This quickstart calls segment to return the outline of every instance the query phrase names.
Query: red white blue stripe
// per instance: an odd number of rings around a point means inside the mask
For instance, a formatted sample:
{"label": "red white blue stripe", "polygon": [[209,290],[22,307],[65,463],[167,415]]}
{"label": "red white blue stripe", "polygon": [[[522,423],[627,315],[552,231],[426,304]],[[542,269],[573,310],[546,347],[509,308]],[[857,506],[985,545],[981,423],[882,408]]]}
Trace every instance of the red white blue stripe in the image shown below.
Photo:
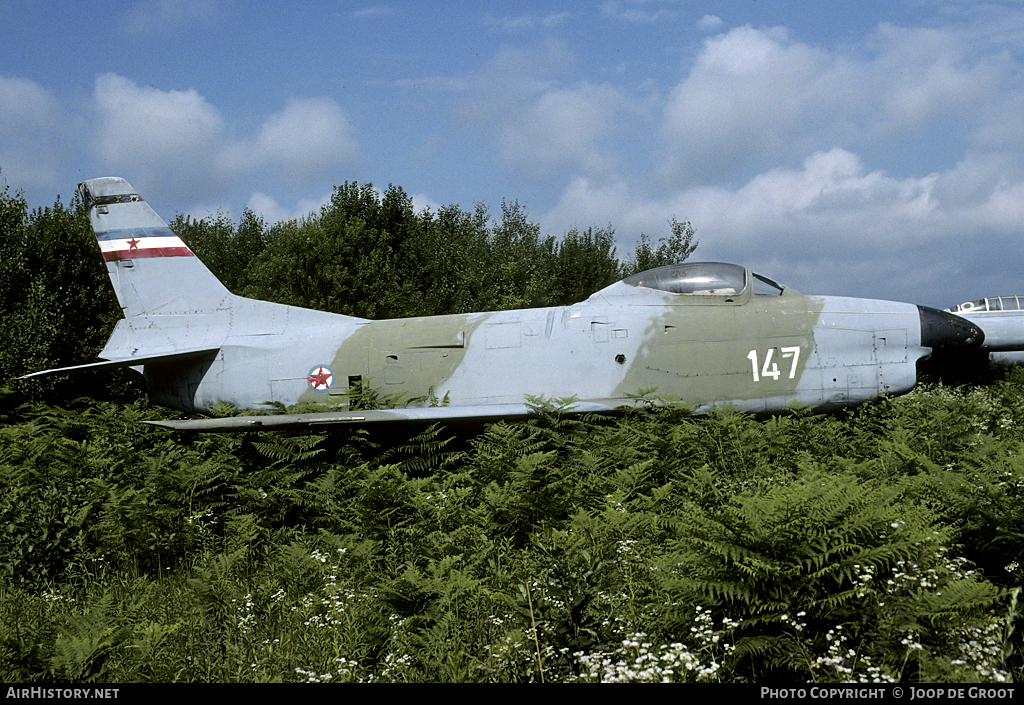
{"label": "red white blue stripe", "polygon": [[109,231],[97,233],[97,239],[105,262],[122,260],[161,257],[193,257],[194,255],[177,235],[167,227],[159,228],[135,228]]}

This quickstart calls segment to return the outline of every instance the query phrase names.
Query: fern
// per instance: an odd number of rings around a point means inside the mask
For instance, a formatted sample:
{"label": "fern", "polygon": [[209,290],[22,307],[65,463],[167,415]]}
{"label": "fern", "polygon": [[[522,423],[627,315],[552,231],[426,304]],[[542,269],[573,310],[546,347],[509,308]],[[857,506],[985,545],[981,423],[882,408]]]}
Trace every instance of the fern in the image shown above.
{"label": "fern", "polygon": [[415,474],[444,471],[452,468],[466,455],[462,452],[445,450],[454,439],[453,435],[443,439],[444,428],[437,424],[432,424],[405,443],[393,445],[382,452],[375,461],[380,464],[396,464],[404,472]]}
{"label": "fern", "polygon": [[[795,644],[821,642],[823,635],[808,629],[797,635],[786,620],[800,613],[805,625],[859,624],[868,634],[895,617],[898,622],[889,624],[890,631],[908,628],[907,614],[936,626],[956,615],[977,614],[999,596],[990,585],[971,579],[943,578],[941,588],[910,595],[888,594],[885,588],[900,577],[907,566],[923,560],[934,571],[943,557],[943,536],[935,534],[928,513],[909,514],[892,489],[868,487],[848,476],[832,476],[805,470],[801,479],[761,495],[738,496],[721,510],[695,508],[682,530],[673,569],[678,575],[673,587],[702,605],[711,604],[739,623],[737,652],[762,660],[770,654],[773,667],[781,672],[803,672],[807,666]],[[733,667],[743,667],[741,657]]]}
{"label": "fern", "polygon": [[292,435],[261,433],[261,441],[251,441],[252,447],[262,456],[280,464],[303,463],[324,453],[324,448],[319,446],[328,438],[328,434],[312,434]]}

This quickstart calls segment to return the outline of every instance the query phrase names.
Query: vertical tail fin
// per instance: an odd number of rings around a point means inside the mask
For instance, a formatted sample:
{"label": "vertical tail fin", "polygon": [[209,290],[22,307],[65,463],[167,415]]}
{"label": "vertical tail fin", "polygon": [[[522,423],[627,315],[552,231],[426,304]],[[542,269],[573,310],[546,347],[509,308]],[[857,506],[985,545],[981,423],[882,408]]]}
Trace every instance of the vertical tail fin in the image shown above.
{"label": "vertical tail fin", "polygon": [[123,178],[103,177],[82,182],[79,187],[120,305],[128,318],[151,314],[185,314],[214,311],[229,307],[234,297]]}

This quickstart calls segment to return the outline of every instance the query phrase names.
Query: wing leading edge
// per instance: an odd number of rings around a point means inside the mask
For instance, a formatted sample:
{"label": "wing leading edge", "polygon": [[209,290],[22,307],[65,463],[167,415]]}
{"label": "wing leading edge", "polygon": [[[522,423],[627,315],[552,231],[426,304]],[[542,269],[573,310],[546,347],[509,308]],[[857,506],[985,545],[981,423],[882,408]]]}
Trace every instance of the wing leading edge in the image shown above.
{"label": "wing leading edge", "polygon": [[[263,431],[305,429],[356,424],[360,425],[390,422],[431,422],[469,420],[484,422],[530,418],[537,415],[537,407],[525,404],[494,404],[451,407],[426,407],[373,410],[359,410],[296,414],[279,414],[184,420],[159,420],[146,423],[178,431],[213,432]],[[607,413],[615,411],[618,405],[610,401],[576,402],[561,412],[570,414]]]}

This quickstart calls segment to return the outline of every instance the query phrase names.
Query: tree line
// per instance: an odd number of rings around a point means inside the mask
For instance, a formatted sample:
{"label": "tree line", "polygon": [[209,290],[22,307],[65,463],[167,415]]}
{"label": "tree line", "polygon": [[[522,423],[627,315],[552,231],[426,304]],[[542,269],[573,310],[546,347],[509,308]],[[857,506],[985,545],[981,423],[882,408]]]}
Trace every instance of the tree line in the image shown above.
{"label": "tree line", "polygon": [[660,238],[656,248],[644,233],[632,256],[618,260],[614,227],[571,229],[559,238],[543,234],[518,202],[502,202],[500,217],[493,217],[482,202],[469,211],[454,204],[416,212],[411,198],[395,184],[382,193],[369,184],[347,183],[336,188],[329,203],[307,217],[269,225],[247,208],[236,225],[223,213],[199,221],[179,214],[169,225],[232,292],[248,297],[374,319],[566,305],[581,301],[596,291],[634,272],[685,260],[697,246],[691,223],[671,219],[669,236]]}

